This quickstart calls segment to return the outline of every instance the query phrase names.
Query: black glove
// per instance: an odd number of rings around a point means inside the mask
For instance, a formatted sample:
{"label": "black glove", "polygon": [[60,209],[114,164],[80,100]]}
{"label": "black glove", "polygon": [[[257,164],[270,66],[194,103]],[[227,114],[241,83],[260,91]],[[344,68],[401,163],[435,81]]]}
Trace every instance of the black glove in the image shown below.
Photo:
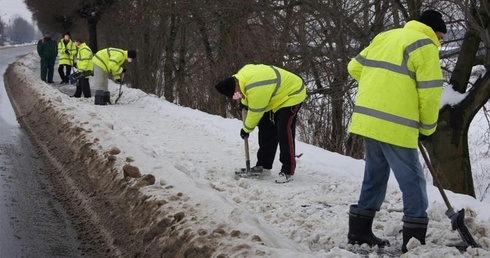
{"label": "black glove", "polygon": [[114,81],[119,84],[123,84],[123,81],[121,79],[118,79]]}
{"label": "black glove", "polygon": [[240,100],[239,105],[239,109],[241,110],[246,109],[244,110],[248,110],[248,106],[244,105]]}
{"label": "black glove", "polygon": [[77,68],[77,63],[75,61],[73,64],[74,69],[75,68]]}
{"label": "black glove", "polygon": [[123,68],[122,73],[125,73],[127,71],[126,68]]}
{"label": "black glove", "polygon": [[240,135],[242,139],[244,139],[249,137],[249,133],[246,132],[242,129],[241,128]]}
{"label": "black glove", "polygon": [[419,133],[418,140],[421,142],[425,141],[429,141],[430,140],[430,136],[422,135],[424,134]]}
{"label": "black glove", "polygon": [[65,53],[69,55],[70,54],[69,50],[65,50]]}

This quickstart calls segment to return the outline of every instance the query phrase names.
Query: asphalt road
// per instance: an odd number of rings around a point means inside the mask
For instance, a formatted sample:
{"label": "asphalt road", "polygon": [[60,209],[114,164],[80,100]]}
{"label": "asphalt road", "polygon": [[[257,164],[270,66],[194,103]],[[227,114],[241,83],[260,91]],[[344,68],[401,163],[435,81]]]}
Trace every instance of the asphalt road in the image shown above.
{"label": "asphalt road", "polygon": [[[80,249],[80,242],[74,229],[67,216],[65,211],[53,192],[53,188],[43,171],[50,168],[45,165],[36,148],[31,142],[27,134],[18,124],[12,107],[5,90],[3,77],[0,81],[0,257],[83,257],[84,255]],[[0,49],[0,71],[2,76],[9,64],[13,62],[20,56],[35,50],[35,46]]]}

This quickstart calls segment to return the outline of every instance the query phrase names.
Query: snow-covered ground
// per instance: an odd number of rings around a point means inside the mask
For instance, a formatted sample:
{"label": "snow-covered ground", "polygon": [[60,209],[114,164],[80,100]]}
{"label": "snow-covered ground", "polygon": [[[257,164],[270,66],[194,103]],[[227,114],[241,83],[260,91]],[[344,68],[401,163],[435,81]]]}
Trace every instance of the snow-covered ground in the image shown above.
{"label": "snow-covered ground", "polygon": [[[280,163],[276,160],[271,176],[263,179],[234,179],[234,169],[245,166],[244,145],[239,135],[241,120],[227,119],[188,108],[181,107],[138,90],[123,87],[123,94],[117,105],[95,106],[92,99],[83,99],[70,98],[68,91],[74,92],[74,86],[47,85],[39,80],[37,87],[42,96],[54,99],[59,110],[67,114],[66,118],[85,130],[88,138],[97,138],[101,153],[116,147],[121,150],[115,165],[121,167],[128,163],[139,168],[142,174],[153,174],[156,178],[157,184],[140,188],[153,199],[165,199],[169,197],[161,188],[170,185],[185,196],[185,200],[199,217],[213,217],[223,224],[258,236],[264,245],[251,245],[258,250],[267,250],[267,255],[275,257],[358,257],[358,255],[347,251],[348,205],[357,201],[363,174],[364,162],[324,150],[301,142],[297,142],[297,153],[305,153],[299,158],[294,181],[288,184],[275,184],[273,179],[278,178]],[[426,245],[422,246],[415,241],[410,241],[407,257],[490,257],[490,204],[478,201],[468,196],[446,192],[451,203],[458,210],[465,207],[468,228],[483,248],[469,248],[462,254],[454,247],[448,246],[461,244],[461,240],[457,232],[451,230],[449,220],[445,215],[446,207],[437,189],[428,181],[429,208],[428,213],[430,219]],[[392,177],[382,209],[375,218],[374,231],[378,236],[389,239],[394,247],[401,248],[402,212],[401,196],[396,180]],[[37,80],[39,63],[37,55],[33,53],[19,60],[32,72],[24,75],[31,80]],[[250,135],[250,149],[252,165],[256,161],[255,156],[258,147],[256,131]],[[110,82],[110,88],[114,101],[119,85]],[[360,247],[367,250],[369,257],[378,257],[376,250]],[[474,120],[484,122],[484,118],[479,117]],[[261,252],[255,251],[256,256],[261,256]],[[200,225],[205,229],[212,225]],[[478,137],[474,130],[472,136]],[[239,257],[239,253],[230,255]]]}

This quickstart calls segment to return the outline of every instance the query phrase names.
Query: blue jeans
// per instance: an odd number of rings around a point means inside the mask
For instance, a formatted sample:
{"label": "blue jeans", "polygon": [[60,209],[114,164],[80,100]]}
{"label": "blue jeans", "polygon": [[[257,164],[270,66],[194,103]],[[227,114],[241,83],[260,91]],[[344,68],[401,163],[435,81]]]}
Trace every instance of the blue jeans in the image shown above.
{"label": "blue jeans", "polygon": [[364,178],[358,203],[358,209],[379,211],[380,208],[385,198],[387,188],[387,184],[390,174],[390,168],[393,170],[395,177],[398,182],[402,194],[404,215],[408,217],[421,218],[426,218],[427,214],[428,202],[425,177],[419,159],[417,149],[412,149],[395,146],[372,139],[364,137],[366,161],[365,165]]}

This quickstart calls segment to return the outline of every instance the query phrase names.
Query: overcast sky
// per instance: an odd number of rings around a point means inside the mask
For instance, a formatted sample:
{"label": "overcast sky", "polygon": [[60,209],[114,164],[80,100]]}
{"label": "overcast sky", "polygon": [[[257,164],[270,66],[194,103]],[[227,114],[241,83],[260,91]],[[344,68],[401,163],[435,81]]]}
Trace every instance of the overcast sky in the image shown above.
{"label": "overcast sky", "polygon": [[3,22],[8,24],[9,23],[9,19],[11,19],[18,15],[20,16],[29,22],[33,21],[32,20],[32,14],[27,8],[24,2],[24,0],[0,0],[0,15]]}

